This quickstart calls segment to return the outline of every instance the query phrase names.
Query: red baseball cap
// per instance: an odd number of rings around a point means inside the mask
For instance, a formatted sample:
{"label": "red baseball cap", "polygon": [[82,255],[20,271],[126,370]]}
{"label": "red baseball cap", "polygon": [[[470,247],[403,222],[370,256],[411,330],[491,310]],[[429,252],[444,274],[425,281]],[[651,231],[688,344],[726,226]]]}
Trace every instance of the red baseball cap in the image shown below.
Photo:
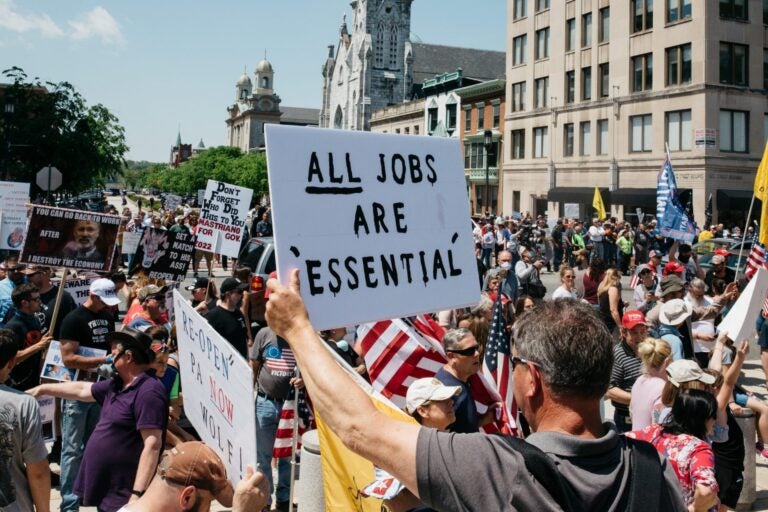
{"label": "red baseball cap", "polygon": [[729,255],[729,253],[727,249],[721,247],[721,248],[716,249],[714,252],[715,255],[719,255],[725,257],[726,259]]}
{"label": "red baseball cap", "polygon": [[647,325],[645,317],[642,311],[634,310],[625,312],[622,318],[622,327],[627,329],[631,329],[638,325]]}
{"label": "red baseball cap", "polygon": [[673,274],[677,274],[685,271],[686,267],[677,262],[668,262],[663,269],[662,275],[665,276]]}

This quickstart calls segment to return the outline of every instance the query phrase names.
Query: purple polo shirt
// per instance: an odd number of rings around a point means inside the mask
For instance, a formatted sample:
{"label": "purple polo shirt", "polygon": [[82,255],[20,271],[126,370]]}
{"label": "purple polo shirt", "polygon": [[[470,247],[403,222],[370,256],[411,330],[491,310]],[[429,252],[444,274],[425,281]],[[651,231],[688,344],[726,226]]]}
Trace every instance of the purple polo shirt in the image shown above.
{"label": "purple polo shirt", "polygon": [[154,370],[149,370],[138,377],[131,387],[117,391],[112,379],[95,383],[91,389],[92,396],[101,406],[100,419],[87,443],[79,472],[75,484],[75,492],[86,506],[96,506],[108,512],[117,510],[128,502],[133,487],[140,456],[144,445],[140,429],[162,429],[164,438],[168,416],[168,398],[163,384],[154,374]]}

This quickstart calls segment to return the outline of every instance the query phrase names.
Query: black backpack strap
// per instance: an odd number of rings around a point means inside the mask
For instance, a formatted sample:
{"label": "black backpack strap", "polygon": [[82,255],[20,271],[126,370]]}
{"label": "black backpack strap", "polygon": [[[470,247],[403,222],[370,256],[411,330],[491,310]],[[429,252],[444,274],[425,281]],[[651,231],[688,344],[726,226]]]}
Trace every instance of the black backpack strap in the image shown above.
{"label": "black backpack strap", "polygon": [[498,435],[510,446],[523,457],[526,468],[540,484],[544,486],[564,512],[572,512],[576,510],[572,503],[571,492],[552,459],[537,447],[521,439],[506,435]]}
{"label": "black backpack strap", "polygon": [[650,443],[623,436],[630,450],[630,469],[629,488],[625,495],[625,512],[638,512],[648,510],[671,510],[671,503],[658,452]]}

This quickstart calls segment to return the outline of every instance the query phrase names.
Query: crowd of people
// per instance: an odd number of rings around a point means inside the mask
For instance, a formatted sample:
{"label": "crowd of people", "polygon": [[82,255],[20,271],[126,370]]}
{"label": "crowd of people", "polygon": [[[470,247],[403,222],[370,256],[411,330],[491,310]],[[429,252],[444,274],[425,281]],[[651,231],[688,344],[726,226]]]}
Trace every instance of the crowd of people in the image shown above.
{"label": "crowd of people", "polygon": [[[191,271],[194,281],[186,288],[191,306],[253,366],[258,467],[233,489],[218,455],[203,443],[184,413],[175,331],[165,302],[170,283],[117,272],[92,278],[86,301],[79,305],[53,282],[51,268],[22,264],[11,254],[0,267],[0,390],[8,472],[0,480],[0,505],[11,511],[48,510],[51,485],[49,461],[60,465],[61,511],[78,510],[81,505],[96,506],[100,511],[207,510],[213,499],[236,510],[289,510],[291,464],[273,453],[282,408],[289,397],[306,391],[314,408],[348,447],[398,478],[408,491],[389,505],[391,510],[581,510],[617,510],[644,505],[659,510],[734,509],[743,485],[744,439],[735,417],[741,407],[753,409],[758,416],[757,452],[768,458],[768,406],[737,384],[749,344],[714,329],[739,297],[740,286],[720,253],[705,271],[690,246],[662,238],[654,221],[634,227],[622,221],[593,219],[589,226],[572,219],[545,220],[528,217],[476,222],[474,233],[481,298],[475,307],[434,312],[433,319],[446,330],[441,340],[446,362],[433,377],[415,380],[408,390],[405,409],[417,424],[404,424],[383,416],[320,343],[324,343],[361,376],[369,379],[361,346],[346,327],[316,333],[300,299],[296,272],[289,283],[268,282],[266,326],[253,323],[250,269],[232,261],[232,275],[216,285],[211,272],[214,254],[197,251]],[[519,437],[486,435],[482,428],[497,416],[498,403],[479,411],[471,393],[471,378],[477,373],[493,330],[492,315],[497,303],[502,303],[504,338],[509,339]],[[195,234],[198,214],[181,208],[173,213],[123,211],[126,232],[152,227]],[[35,397],[57,397],[59,434],[49,451],[45,446]],[[59,341],[62,367],[78,373],[69,382],[40,382],[41,367],[52,340]],[[272,235],[268,209],[253,211],[252,235]],[[558,274],[560,285],[550,293],[540,278],[544,269]],[[768,323],[760,319],[755,330],[768,350]],[[632,300],[624,301],[622,277],[632,275]],[[612,403],[613,421],[603,421],[603,400]],[[201,259],[207,259],[208,277],[198,276]],[[699,239],[721,235],[715,225]]]}

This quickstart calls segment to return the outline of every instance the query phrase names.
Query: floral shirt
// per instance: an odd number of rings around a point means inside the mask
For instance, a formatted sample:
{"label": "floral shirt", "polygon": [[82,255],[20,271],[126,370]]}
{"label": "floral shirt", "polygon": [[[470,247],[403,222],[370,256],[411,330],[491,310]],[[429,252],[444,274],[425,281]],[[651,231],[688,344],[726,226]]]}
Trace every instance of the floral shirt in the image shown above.
{"label": "floral shirt", "polygon": [[689,507],[693,502],[695,489],[698,484],[712,488],[715,493],[719,491],[714,469],[714,455],[711,447],[708,443],[690,435],[684,434],[679,435],[664,433],[661,425],[653,424],[641,430],[629,432],[625,435],[633,438],[649,442],[656,448],[658,452],[669,460],[681,485],[686,503]]}

